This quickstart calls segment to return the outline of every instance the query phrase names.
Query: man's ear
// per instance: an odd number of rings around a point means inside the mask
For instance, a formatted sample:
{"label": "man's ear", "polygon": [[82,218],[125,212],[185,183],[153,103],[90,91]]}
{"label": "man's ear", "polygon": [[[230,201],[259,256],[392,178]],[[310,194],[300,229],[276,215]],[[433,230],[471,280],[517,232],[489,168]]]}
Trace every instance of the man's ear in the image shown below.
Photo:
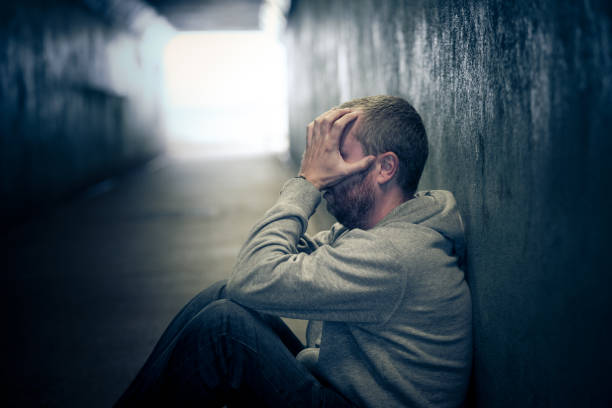
{"label": "man's ear", "polygon": [[399,168],[399,159],[397,155],[393,152],[387,152],[378,156],[378,172],[376,180],[379,184],[385,184],[392,179],[397,172]]}

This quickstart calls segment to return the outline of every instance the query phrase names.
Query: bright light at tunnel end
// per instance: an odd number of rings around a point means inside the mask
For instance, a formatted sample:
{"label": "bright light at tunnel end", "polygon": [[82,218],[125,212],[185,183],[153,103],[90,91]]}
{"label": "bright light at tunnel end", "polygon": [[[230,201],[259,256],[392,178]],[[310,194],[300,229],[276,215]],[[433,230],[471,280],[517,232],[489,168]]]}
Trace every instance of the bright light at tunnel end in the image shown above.
{"label": "bright light at tunnel end", "polygon": [[286,152],[288,145],[287,94],[285,49],[276,36],[264,31],[208,31],[204,32],[182,32],[173,37],[166,46],[164,56],[164,93],[165,129],[170,153],[194,155],[248,155]]}

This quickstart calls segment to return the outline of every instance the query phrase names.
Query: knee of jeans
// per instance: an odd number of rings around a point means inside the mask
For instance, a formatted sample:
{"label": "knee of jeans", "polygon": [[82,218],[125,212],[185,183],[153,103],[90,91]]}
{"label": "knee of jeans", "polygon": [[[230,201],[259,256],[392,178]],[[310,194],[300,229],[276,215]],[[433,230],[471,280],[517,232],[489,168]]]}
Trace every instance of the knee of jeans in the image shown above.
{"label": "knee of jeans", "polygon": [[225,287],[227,283],[227,280],[221,280],[216,282],[207,288],[203,290],[197,295],[196,294],[196,299],[200,299],[205,300],[209,303],[212,301],[218,300],[226,298],[225,293]]}
{"label": "knee of jeans", "polygon": [[219,281],[203,290],[193,297],[184,307],[178,315],[190,319],[195,316],[203,309],[213,302],[225,298],[225,288],[227,281],[223,280],[224,281]]}
{"label": "knee of jeans", "polygon": [[202,328],[207,328],[212,329],[218,332],[221,331],[226,332],[243,331],[252,323],[255,318],[252,312],[232,300],[226,299],[221,299],[213,302],[203,309],[197,317],[200,322]]}

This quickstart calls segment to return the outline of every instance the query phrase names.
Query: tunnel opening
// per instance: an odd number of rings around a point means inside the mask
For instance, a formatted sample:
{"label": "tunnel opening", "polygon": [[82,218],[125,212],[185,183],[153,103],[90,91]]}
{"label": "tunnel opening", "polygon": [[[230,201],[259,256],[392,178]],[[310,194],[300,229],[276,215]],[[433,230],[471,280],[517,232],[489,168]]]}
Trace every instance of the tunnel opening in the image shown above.
{"label": "tunnel opening", "polygon": [[196,157],[277,154],[288,150],[287,92],[285,50],[278,38],[264,31],[179,31],[166,45],[163,60],[164,93],[163,106],[167,152],[174,157]]}

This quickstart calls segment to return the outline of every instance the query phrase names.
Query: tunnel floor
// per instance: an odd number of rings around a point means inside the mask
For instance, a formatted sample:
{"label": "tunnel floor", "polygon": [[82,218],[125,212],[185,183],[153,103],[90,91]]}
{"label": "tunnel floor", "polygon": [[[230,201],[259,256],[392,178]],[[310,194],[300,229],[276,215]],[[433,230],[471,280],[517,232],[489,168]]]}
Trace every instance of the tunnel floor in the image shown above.
{"label": "tunnel floor", "polygon": [[[110,407],[138,370],[165,327],[181,306],[200,290],[229,275],[236,255],[251,226],[277,198],[281,184],[295,173],[275,157],[183,160],[163,157],[126,176],[99,184],[73,201],[4,234],[3,274],[5,325],[2,339],[9,363],[3,365],[3,380],[7,390],[4,406]],[[292,328],[303,338],[304,322],[291,321]]]}

